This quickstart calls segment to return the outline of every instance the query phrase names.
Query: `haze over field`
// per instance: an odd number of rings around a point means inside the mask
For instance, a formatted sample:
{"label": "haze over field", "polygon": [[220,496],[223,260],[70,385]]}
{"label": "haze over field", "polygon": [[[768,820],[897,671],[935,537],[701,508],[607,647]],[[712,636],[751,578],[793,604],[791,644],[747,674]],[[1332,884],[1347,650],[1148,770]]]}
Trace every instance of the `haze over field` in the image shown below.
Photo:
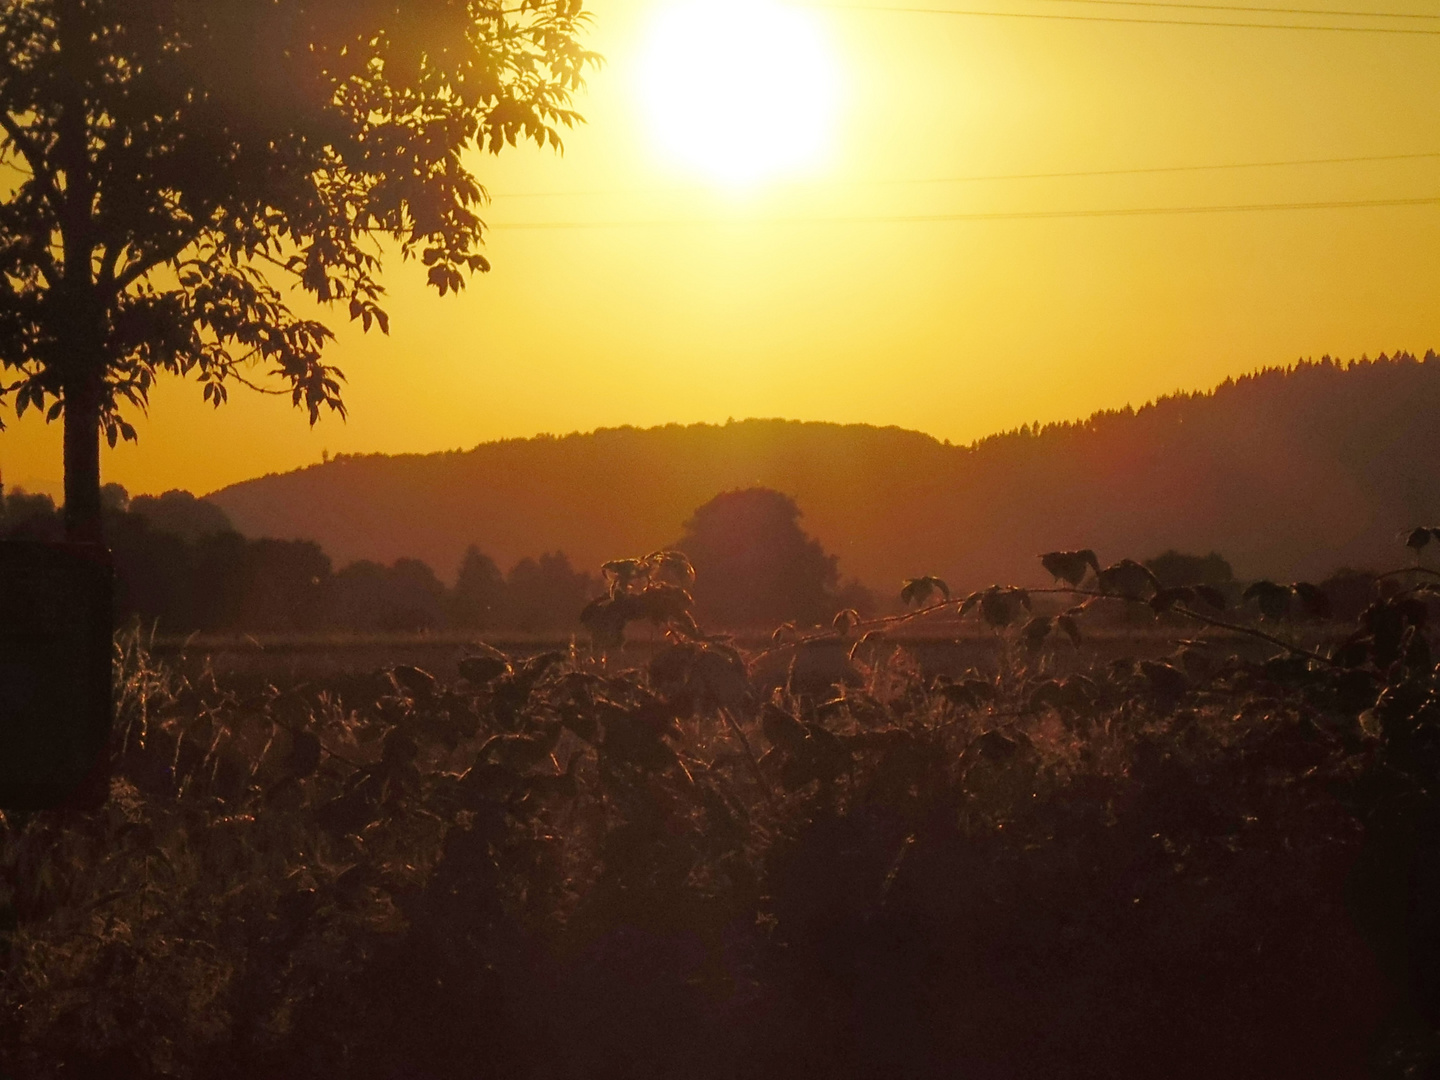
{"label": "haze over field", "polygon": [[[871,7],[711,5],[718,31],[674,30],[670,70],[654,71],[654,38],[683,0],[595,0],[589,45],[607,57],[576,104],[589,123],[567,136],[565,157],[522,147],[476,163],[493,196],[487,254],[495,266],[458,297],[427,294],[421,267],[386,261],[391,336],[361,334],[340,309],[326,316],[340,336],[325,356],[347,373],[348,424],[327,417],[312,432],[287,401],[239,392],[216,414],[193,382],[161,380],[136,445],[108,453],[104,476],[135,491],[206,490],[319,461],[322,453],[425,453],[532,434],[759,416],[901,427],[962,443],[1026,423],[1074,418],[1301,357],[1423,350],[1440,339],[1440,213],[1433,204],[1440,161],[1440,65],[1424,4],[1355,0],[1343,9],[1417,13],[1408,20],[1186,12],[1185,20],[1361,26],[1355,33],[1086,21],[1091,15],[1180,20],[1175,13],[1013,0],[1008,18],[925,15],[882,8],[994,6],[878,0]],[[8,482],[55,488],[60,478],[59,431],[28,415],[0,436],[0,465]],[[730,82],[731,108],[696,90],[720,43],[784,43]],[[1422,200],[1423,204],[1099,217],[1033,215]],[[809,148],[797,161],[773,157],[799,144]]]}
{"label": "haze over field", "polygon": [[641,554],[674,541],[692,510],[722,490],[763,484],[794,496],[805,515],[801,525],[840,558],[840,571],[888,593],[902,577],[937,571],[959,587],[1043,579],[1035,555],[1054,548],[1095,547],[1103,558],[1146,557],[1167,549],[1223,553],[1245,576],[1318,577],[1342,566],[1389,566],[1397,559],[1399,528],[1440,520],[1440,357],[1319,364],[1243,377],[1207,394],[1166,398],[1145,407],[1097,414],[1082,422],[1010,432],[961,448],[900,428],[758,420],[730,424],[611,429],[583,435],[490,443],[460,454],[350,457],[233,486],[211,496],[246,534],[316,539],[337,562],[419,556],[448,578],[472,542],[503,565],[540,551],[564,550],[578,567],[593,569],[609,558]]}

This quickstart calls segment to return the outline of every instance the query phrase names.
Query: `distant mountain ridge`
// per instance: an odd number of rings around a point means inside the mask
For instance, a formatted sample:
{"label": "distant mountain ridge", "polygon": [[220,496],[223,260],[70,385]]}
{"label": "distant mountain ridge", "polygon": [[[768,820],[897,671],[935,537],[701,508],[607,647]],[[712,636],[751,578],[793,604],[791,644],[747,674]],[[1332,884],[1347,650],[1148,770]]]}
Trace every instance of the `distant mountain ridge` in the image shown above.
{"label": "distant mountain ridge", "polygon": [[1169,548],[1224,554],[1243,575],[1316,576],[1342,565],[1399,566],[1406,554],[1395,534],[1409,525],[1440,523],[1440,359],[1431,352],[1344,363],[1323,359],[1228,380],[1210,392],[1169,396],[1146,405],[989,437],[963,448],[896,427],[767,420],[638,429],[628,427],[487,443],[468,451],[432,454],[340,456],[324,464],[236,484],[208,496],[248,535],[316,539],[337,562],[417,556],[449,578],[472,542],[504,567],[527,555],[563,549],[577,567],[593,568],[606,559],[649,551],[674,540],[693,510],[721,491],[760,485],[793,495],[805,514],[801,525],[840,558],[841,573],[887,591],[904,576],[935,571],[959,586],[1042,579],[1036,553],[1062,547],[1093,546],[1103,559],[1147,556]]}

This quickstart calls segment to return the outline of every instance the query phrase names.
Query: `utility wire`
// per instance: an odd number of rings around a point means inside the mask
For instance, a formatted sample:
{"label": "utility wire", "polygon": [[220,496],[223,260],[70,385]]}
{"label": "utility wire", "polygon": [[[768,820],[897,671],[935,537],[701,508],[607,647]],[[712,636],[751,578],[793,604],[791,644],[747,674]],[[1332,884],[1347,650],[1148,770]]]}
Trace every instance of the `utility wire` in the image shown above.
{"label": "utility wire", "polygon": [[1399,207],[1440,206],[1440,195],[1430,197],[1256,204],[1207,205],[1172,207],[1142,207],[1080,210],[990,212],[902,215],[849,215],[743,219],[643,219],[639,220],[498,223],[488,226],[493,230],[529,231],[548,230],[581,230],[765,225],[897,224],[987,221],[1036,220],[1267,212]]}
{"label": "utility wire", "polygon": [[804,6],[840,11],[946,16],[977,17],[1143,25],[1311,31],[1427,36],[1440,36],[1440,30],[1409,27],[1379,26],[1348,26],[1317,24],[1249,22],[1206,20],[1160,19],[1133,17],[983,10],[939,8],[897,7],[874,5],[812,2]]}
{"label": "utility wire", "polygon": [[[1342,12],[1324,7],[1242,7],[1237,4],[1212,4],[1166,3],[1162,0],[1046,0],[1050,3],[1085,4],[1103,4],[1114,7],[1173,7],[1191,12],[1242,12],[1250,14],[1319,14],[1323,16],[1335,16],[1344,19],[1407,19],[1440,20],[1440,14],[1397,12]],[[811,7],[828,7],[832,5],[817,1],[805,5]]]}
{"label": "utility wire", "polygon": [[[1001,174],[977,174],[941,177],[898,179],[844,180],[813,180],[793,182],[791,186],[808,187],[900,186],[958,183],[1167,174],[1193,172],[1422,160],[1440,158],[1440,151],[1416,153],[1225,163]],[[656,188],[620,188],[565,191],[517,192],[492,194],[492,199],[549,198],[636,194],[677,193],[697,190],[702,184]]]}
{"label": "utility wire", "polygon": [[1131,175],[1144,175],[1246,169],[1431,159],[1440,158],[1440,151],[1406,154],[1361,156],[1233,163],[1142,167],[1114,169],[1006,174],[975,175],[909,180],[880,180],[867,182],[875,184],[925,184],[1071,178]]}

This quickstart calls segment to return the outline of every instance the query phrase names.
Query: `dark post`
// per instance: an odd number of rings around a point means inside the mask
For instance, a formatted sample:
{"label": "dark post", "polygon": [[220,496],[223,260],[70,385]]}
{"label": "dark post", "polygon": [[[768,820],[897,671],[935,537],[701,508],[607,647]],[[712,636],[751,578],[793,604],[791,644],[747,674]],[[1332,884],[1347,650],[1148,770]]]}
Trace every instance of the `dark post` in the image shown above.
{"label": "dark post", "polygon": [[95,807],[108,796],[108,748],[113,709],[111,688],[113,575],[108,550],[97,544],[60,544],[14,541],[0,543],[0,809],[31,810],[70,806]]}

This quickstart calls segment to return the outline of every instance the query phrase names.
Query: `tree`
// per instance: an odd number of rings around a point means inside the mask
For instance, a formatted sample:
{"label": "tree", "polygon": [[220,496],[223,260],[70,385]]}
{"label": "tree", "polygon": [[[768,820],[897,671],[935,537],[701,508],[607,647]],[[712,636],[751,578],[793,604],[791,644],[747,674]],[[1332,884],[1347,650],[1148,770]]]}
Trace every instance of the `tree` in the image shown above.
{"label": "tree", "polygon": [[32,495],[17,487],[0,496],[0,536],[7,539],[54,540],[60,535],[59,516],[53,501],[49,495],[41,494]]}
{"label": "tree", "polygon": [[580,612],[601,590],[590,574],[574,569],[565,553],[558,552],[542,554],[539,558],[525,557],[512,568],[506,580],[504,617],[506,627],[530,633],[568,629],[576,625]]}
{"label": "tree", "polygon": [[733,628],[774,625],[789,620],[812,624],[829,620],[844,604],[837,601],[838,572],[836,556],[825,554],[820,544],[799,527],[800,509],[791,497],[770,489],[757,487],[720,494],[696,510],[675,548],[686,553],[695,569],[695,614],[701,624]]}
{"label": "tree", "polygon": [[489,269],[481,252],[485,191],[464,158],[469,149],[497,151],[522,139],[559,146],[558,130],[580,120],[569,104],[595,54],[581,48],[582,0],[0,0],[0,362],[13,378],[0,388],[0,400],[64,421],[65,522],[71,540],[100,540],[99,441],[136,438],[121,407],[145,408],[154,378],[165,372],[196,377],[208,402],[222,404],[232,383],[290,396],[315,424],[323,407],[342,413],[341,372],[321,359],[331,328],[289,305],[280,286],[293,282],[322,305],[342,305],[349,318],[388,333],[380,275],[383,239],[427,267],[428,282],[442,295],[461,288],[470,273]]}
{"label": "tree", "polygon": [[450,599],[450,623],[458,627],[486,630],[494,628],[504,609],[506,594],[506,584],[504,576],[492,559],[472,544],[463,557],[455,586]]}
{"label": "tree", "polygon": [[206,536],[235,531],[227,515],[217,506],[183,490],[169,490],[157,496],[139,495],[130,500],[129,509],[132,514],[146,518],[155,530],[175,535],[190,541],[196,541]]}
{"label": "tree", "polygon": [[355,562],[335,573],[330,580],[333,604],[331,616],[335,625],[354,632],[408,633],[434,629],[443,624],[445,589],[428,565],[413,558],[400,558],[390,568],[369,560]]}
{"label": "tree", "polygon": [[1234,581],[1233,569],[1227,560],[1217,553],[1213,552],[1206,556],[1185,554],[1172,549],[1143,562],[1145,566],[1152,571],[1163,586],[1170,587],[1204,584],[1218,586],[1228,585]]}

